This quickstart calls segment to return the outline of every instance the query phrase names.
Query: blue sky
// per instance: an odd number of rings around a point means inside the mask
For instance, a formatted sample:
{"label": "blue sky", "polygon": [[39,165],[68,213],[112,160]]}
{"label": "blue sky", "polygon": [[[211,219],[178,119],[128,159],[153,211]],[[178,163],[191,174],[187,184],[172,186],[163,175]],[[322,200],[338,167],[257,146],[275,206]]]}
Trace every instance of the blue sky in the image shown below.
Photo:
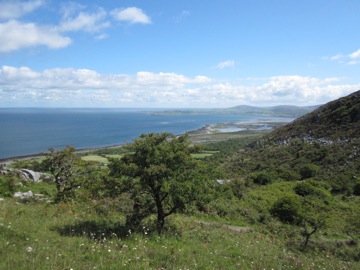
{"label": "blue sky", "polygon": [[311,105],[324,103],[360,89],[360,0],[217,0],[159,0],[117,1],[113,0],[73,1],[38,0],[16,1],[0,0],[0,107],[107,107],[184,108],[229,107],[243,104],[261,106],[286,104],[301,105]]}

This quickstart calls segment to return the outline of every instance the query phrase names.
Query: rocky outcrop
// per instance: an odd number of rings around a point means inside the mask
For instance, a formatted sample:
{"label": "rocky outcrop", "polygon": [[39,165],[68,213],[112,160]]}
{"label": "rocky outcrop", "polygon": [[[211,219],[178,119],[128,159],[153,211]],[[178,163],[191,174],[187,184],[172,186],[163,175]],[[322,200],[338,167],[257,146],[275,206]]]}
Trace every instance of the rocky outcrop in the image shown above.
{"label": "rocky outcrop", "polygon": [[18,169],[6,168],[6,167],[1,170],[0,169],[0,174],[3,175],[10,174],[8,173],[13,173],[17,175],[22,181],[43,182],[50,182],[54,180],[52,178],[50,174],[40,172],[36,172],[32,170],[26,169]]}
{"label": "rocky outcrop", "polygon": [[37,201],[41,201],[46,200],[46,197],[42,194],[35,194],[30,190],[26,192],[16,192],[13,194],[13,198],[15,198],[22,202]]}

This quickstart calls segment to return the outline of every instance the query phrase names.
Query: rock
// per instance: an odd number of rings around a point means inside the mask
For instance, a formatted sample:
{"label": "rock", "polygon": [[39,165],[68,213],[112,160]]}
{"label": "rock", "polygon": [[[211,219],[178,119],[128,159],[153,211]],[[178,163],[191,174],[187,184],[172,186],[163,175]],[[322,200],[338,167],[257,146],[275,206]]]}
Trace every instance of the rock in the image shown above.
{"label": "rock", "polygon": [[32,191],[30,190],[26,192],[15,192],[13,196],[15,198],[24,199],[28,199],[34,197],[34,195]]}
{"label": "rock", "polygon": [[26,174],[26,177],[35,182],[41,182],[41,177],[42,173],[37,172],[27,169],[20,169],[20,171]]}

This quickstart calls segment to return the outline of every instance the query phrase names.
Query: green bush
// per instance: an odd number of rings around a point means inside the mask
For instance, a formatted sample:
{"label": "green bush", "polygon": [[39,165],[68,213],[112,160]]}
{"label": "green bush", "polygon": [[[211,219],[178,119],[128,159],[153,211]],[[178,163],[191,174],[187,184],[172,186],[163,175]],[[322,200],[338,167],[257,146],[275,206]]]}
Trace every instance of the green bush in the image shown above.
{"label": "green bush", "polygon": [[297,184],[294,188],[295,193],[303,197],[313,195],[321,198],[325,198],[331,195],[322,187],[320,183],[312,179],[307,179],[309,180],[302,181],[302,182]]}
{"label": "green bush", "polygon": [[15,191],[15,190],[18,185],[18,183],[17,179],[15,175],[11,173],[9,173],[9,174],[1,176],[0,177],[0,195],[3,196],[11,197]]}
{"label": "green bush", "polygon": [[299,199],[296,195],[292,195],[288,194],[290,195],[285,195],[277,200],[272,206],[270,210],[271,215],[278,218],[281,221],[285,223],[294,224],[298,224],[301,222],[302,216],[302,208],[301,203]]}
{"label": "green bush", "polygon": [[309,163],[311,164],[306,164],[301,166],[299,171],[302,179],[306,179],[311,178],[316,176],[320,170],[320,167],[314,164],[313,164]]}
{"label": "green bush", "polygon": [[360,196],[360,181],[358,181],[355,185],[353,190],[353,194],[359,196]]}
{"label": "green bush", "polygon": [[290,169],[284,168],[279,168],[277,171],[279,178],[286,181],[295,181],[301,179],[301,175],[295,171]]}
{"label": "green bush", "polygon": [[254,183],[258,184],[263,185],[269,184],[273,182],[277,179],[277,174],[273,172],[261,171],[259,172],[257,172],[250,174],[250,177]]}

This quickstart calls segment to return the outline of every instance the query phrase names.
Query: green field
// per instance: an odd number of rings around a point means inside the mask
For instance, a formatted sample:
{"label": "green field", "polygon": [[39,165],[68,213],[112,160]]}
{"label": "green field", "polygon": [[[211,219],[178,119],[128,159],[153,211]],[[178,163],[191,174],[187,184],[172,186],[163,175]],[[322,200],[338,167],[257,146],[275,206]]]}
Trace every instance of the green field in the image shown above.
{"label": "green field", "polygon": [[0,202],[0,269],[8,270],[17,269],[176,269],[359,269],[359,263],[343,260],[329,251],[325,252],[320,251],[302,252],[296,248],[296,244],[283,236],[279,237],[269,233],[257,226],[241,227],[231,225],[231,221],[221,220],[213,220],[207,216],[174,215],[168,221],[169,225],[167,231],[162,236],[152,233],[152,224],[144,225],[143,232],[124,231],[124,216],[116,210],[117,205],[94,203],[70,203],[57,205],[46,203],[38,203],[16,204],[12,198]]}

